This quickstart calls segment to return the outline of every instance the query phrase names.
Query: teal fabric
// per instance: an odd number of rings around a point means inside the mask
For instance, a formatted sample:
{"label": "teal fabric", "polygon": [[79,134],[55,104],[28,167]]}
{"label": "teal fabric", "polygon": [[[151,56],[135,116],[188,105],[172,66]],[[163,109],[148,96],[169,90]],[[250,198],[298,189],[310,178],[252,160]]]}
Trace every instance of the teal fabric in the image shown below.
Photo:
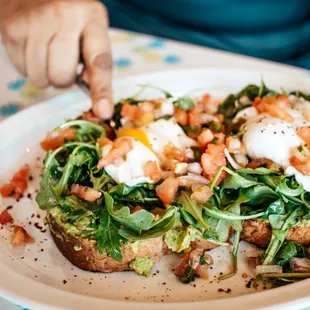
{"label": "teal fabric", "polygon": [[112,26],[129,30],[155,35],[229,51],[286,63],[310,69],[310,0],[102,0],[108,9]]}

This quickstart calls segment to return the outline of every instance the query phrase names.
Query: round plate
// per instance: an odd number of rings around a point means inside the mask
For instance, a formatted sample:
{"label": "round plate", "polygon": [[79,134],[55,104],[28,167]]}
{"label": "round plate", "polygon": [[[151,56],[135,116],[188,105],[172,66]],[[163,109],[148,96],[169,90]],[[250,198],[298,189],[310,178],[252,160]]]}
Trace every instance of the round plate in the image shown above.
{"label": "round plate", "polygon": [[[253,246],[242,243],[239,252],[239,271],[234,277],[221,282],[217,280],[219,274],[229,272],[231,265],[230,249],[223,247],[211,251],[215,264],[208,280],[197,280],[191,284],[185,285],[180,283],[172,273],[179,259],[175,254],[167,256],[154,266],[152,277],[144,278],[130,272],[107,274],[86,272],[75,267],[61,255],[51,239],[48,228],[44,222],[44,212],[39,210],[34,199],[38,189],[44,153],[40,149],[39,143],[50,129],[90,108],[90,101],[81,91],[73,91],[32,107],[0,123],[0,184],[5,183],[25,163],[30,164],[32,177],[26,195],[17,202],[11,199],[0,199],[0,210],[12,205],[10,211],[16,223],[24,226],[29,233],[35,237],[36,243],[14,249],[10,244],[12,228],[9,224],[0,228],[0,294],[8,299],[34,309],[111,309],[149,309],[186,309],[219,308],[238,309],[261,308],[281,305],[281,309],[300,308],[310,305],[309,292],[310,279],[289,286],[268,290],[261,284],[257,289],[253,288],[253,272],[247,267],[247,258],[258,250]],[[250,83],[260,84],[262,75],[269,88],[292,90],[296,89],[310,92],[310,77],[302,73],[296,75],[288,74],[284,76],[276,73],[249,70],[202,68],[198,69],[170,71],[130,77],[115,82],[114,87],[116,100],[133,95],[138,89],[137,84],[149,84],[164,88],[176,96],[195,91],[204,91],[221,98],[232,92],[237,92]],[[158,92],[148,89],[146,96],[158,96]]]}

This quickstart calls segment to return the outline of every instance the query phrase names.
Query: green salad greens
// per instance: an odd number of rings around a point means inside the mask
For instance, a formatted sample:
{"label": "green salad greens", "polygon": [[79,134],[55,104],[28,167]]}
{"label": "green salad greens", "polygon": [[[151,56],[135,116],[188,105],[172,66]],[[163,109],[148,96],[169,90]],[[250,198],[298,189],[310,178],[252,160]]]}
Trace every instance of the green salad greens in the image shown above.
{"label": "green salad greens", "polygon": [[[152,184],[144,183],[133,186],[129,186],[123,183],[117,184],[105,170],[96,168],[101,156],[101,150],[97,140],[106,135],[103,125],[84,120],[74,120],[67,122],[53,131],[71,127],[75,129],[74,139],[66,142],[55,150],[48,151],[44,163],[44,172],[39,191],[36,199],[41,209],[58,215],[57,219],[71,231],[78,235],[96,241],[99,253],[104,253],[118,261],[122,261],[122,245],[129,243],[163,236],[168,248],[177,253],[188,253],[191,249],[191,243],[197,239],[209,241],[215,245],[230,246],[230,238],[233,243],[232,253],[233,261],[233,269],[231,273],[220,278],[222,280],[234,275],[237,271],[237,259],[239,245],[245,221],[255,221],[267,223],[271,227],[272,235],[267,248],[260,257],[261,265],[271,265],[276,264],[283,267],[283,273],[277,275],[260,274],[261,279],[274,279],[282,283],[306,277],[291,270],[290,262],[293,257],[302,258],[308,257],[308,251],[302,244],[285,240],[291,228],[306,222],[310,217],[310,194],[296,180],[294,176],[287,176],[278,165],[261,165],[255,168],[246,167],[235,169],[229,164],[221,167],[208,185],[213,194],[207,202],[201,203],[194,202],[191,198],[191,190],[180,185],[175,200],[168,206],[164,206],[155,189],[163,180],[158,181]],[[256,97],[271,96],[279,96],[278,92],[270,89],[262,82],[260,86],[250,85],[236,94],[229,95],[219,107],[218,113],[223,115],[226,134],[240,134],[240,125],[232,122],[238,112],[252,105]],[[72,183],[92,188],[101,193],[101,197],[92,202],[86,201],[71,193]],[[112,121],[115,130],[121,127],[121,112],[123,104],[137,105],[142,102],[135,96],[121,101],[116,105]],[[153,263],[146,259],[132,261],[132,268],[142,274],[149,275]],[[188,112],[196,103],[191,97],[183,97],[173,100],[174,107]],[[299,92],[292,92],[293,95],[309,100],[309,96]],[[218,185],[218,179],[225,172],[225,179]],[[205,127],[217,132],[217,128],[212,128],[214,123]],[[183,129],[187,132],[193,128],[184,125]],[[171,94],[162,91],[167,98],[172,98]],[[139,211],[132,212],[139,205]]]}

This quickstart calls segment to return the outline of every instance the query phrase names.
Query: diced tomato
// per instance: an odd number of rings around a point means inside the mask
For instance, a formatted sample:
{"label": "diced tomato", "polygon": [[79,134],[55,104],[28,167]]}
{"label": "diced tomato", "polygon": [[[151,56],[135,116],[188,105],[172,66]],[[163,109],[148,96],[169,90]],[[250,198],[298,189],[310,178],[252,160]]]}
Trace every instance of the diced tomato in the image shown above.
{"label": "diced tomato", "polygon": [[278,98],[274,96],[264,96],[263,98],[257,97],[255,99],[253,103],[253,104],[259,113],[261,113],[265,112],[269,114],[271,116],[290,122],[294,121],[293,117],[285,110],[285,106],[290,102],[288,98],[284,96],[279,96]]}
{"label": "diced tomato", "polygon": [[174,159],[180,162],[184,162],[188,161],[188,159],[184,152],[178,148],[174,146],[170,141],[164,148],[164,155],[169,158],[172,159]]}
{"label": "diced tomato", "polygon": [[213,264],[213,258],[202,249],[195,249],[187,254],[183,257],[180,263],[176,268],[174,274],[179,277],[182,282],[187,283],[193,281],[195,276],[197,276],[203,279],[208,279],[208,270]]}
{"label": "diced tomato", "polygon": [[24,244],[33,243],[35,242],[35,240],[32,236],[28,234],[24,228],[20,226],[15,226],[13,236],[11,240],[11,244],[16,247],[18,247]]}
{"label": "diced tomato", "polygon": [[310,174],[310,156],[305,156],[303,160],[301,160],[296,156],[292,156],[294,157],[290,158],[290,164],[297,170],[303,174],[307,176],[309,176]]}
{"label": "diced tomato", "polygon": [[143,208],[139,206],[137,206],[135,207],[131,209],[130,208],[130,213],[133,214],[141,210],[143,210]]}
{"label": "diced tomato", "polygon": [[141,113],[138,106],[136,105],[131,105],[127,103],[125,103],[122,107],[120,115],[123,117],[129,118],[127,119],[132,120],[136,120],[140,117]]}
{"label": "diced tomato", "polygon": [[109,139],[105,137],[100,137],[97,139],[97,143],[98,143],[100,147],[102,147],[108,144],[114,145],[113,144],[113,142]]}
{"label": "diced tomato", "polygon": [[154,174],[151,178],[154,182],[155,181],[164,180],[170,177],[175,177],[175,174],[171,171],[158,171],[158,172]]}
{"label": "diced tomato", "polygon": [[205,106],[207,106],[210,101],[211,97],[209,94],[204,94],[200,103]]}
{"label": "diced tomato", "polygon": [[61,129],[55,132],[48,132],[48,133],[45,139],[40,144],[43,150],[47,151],[50,150],[54,150],[64,144],[65,140],[66,140],[70,141],[74,139],[75,135],[75,129],[71,127],[68,128],[62,129]]}
{"label": "diced tomato", "polygon": [[28,180],[29,166],[25,165],[17,172],[15,174],[10,182],[1,186],[0,188],[0,192],[3,198],[4,197],[11,197],[17,199],[19,199],[27,188],[28,184]]}
{"label": "diced tomato", "polygon": [[204,148],[208,146],[206,145],[211,142],[214,138],[214,136],[211,130],[210,129],[206,129],[208,130],[205,130],[198,136],[197,141],[200,147],[200,148]]}
{"label": "diced tomato", "polygon": [[98,169],[104,168],[104,167],[113,163],[115,159],[120,158],[124,156],[133,149],[133,144],[131,139],[130,138],[122,137],[114,141],[113,147],[106,157],[100,159],[97,165]]}
{"label": "diced tomato", "polygon": [[168,177],[167,179],[162,182],[164,183],[162,183],[156,187],[156,192],[157,196],[161,199],[165,206],[170,205],[174,200],[175,199],[178,188],[178,180],[174,177]]}
{"label": "diced tomato", "polygon": [[95,201],[100,198],[102,194],[98,191],[93,188],[87,186],[83,186],[76,184],[72,184],[71,187],[71,191],[70,193],[75,195],[84,200],[91,202]]}
{"label": "diced tomato", "polygon": [[186,126],[188,122],[188,116],[187,112],[183,109],[179,108],[174,111],[174,116],[176,120],[177,123],[182,126]]}
{"label": "diced tomato", "polygon": [[310,128],[308,127],[303,127],[297,130],[297,135],[306,143],[309,148],[310,146]]}
{"label": "diced tomato", "polygon": [[[208,146],[204,154],[202,154],[201,158],[201,162],[204,173],[208,178],[210,180],[212,180],[216,175],[218,171],[222,166],[226,166],[227,163],[225,155],[224,150],[227,147],[223,144],[217,144],[219,145],[212,144],[208,144]],[[217,184],[218,184],[225,178],[226,174],[227,173],[223,171],[219,179]]]}
{"label": "diced tomato", "polygon": [[0,215],[0,224],[4,225],[5,224],[13,222],[13,218],[9,212],[7,211],[9,210],[3,210]]}
{"label": "diced tomato", "polygon": [[212,122],[219,122],[218,118],[216,116],[208,114],[209,113],[196,113],[192,111],[191,111],[188,116],[189,118],[189,125],[192,126],[198,126]]}
{"label": "diced tomato", "polygon": [[264,163],[263,164],[262,159],[255,159],[251,161],[247,166],[248,168],[255,169],[263,165]]}
{"label": "diced tomato", "polygon": [[144,175],[151,178],[152,180],[152,178],[156,173],[160,172],[159,168],[156,161],[147,161],[144,165],[143,167]]}

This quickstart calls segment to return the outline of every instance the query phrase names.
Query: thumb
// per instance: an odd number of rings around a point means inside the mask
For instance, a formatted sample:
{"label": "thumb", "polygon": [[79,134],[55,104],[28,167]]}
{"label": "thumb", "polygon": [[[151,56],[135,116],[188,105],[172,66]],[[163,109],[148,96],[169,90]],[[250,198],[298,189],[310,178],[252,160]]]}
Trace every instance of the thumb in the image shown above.
{"label": "thumb", "polygon": [[112,90],[112,61],[109,38],[107,28],[103,27],[99,24],[92,22],[85,27],[83,34],[83,57],[85,62],[87,75],[89,83],[91,94],[94,114],[101,119],[107,119],[112,117],[114,108]]}

